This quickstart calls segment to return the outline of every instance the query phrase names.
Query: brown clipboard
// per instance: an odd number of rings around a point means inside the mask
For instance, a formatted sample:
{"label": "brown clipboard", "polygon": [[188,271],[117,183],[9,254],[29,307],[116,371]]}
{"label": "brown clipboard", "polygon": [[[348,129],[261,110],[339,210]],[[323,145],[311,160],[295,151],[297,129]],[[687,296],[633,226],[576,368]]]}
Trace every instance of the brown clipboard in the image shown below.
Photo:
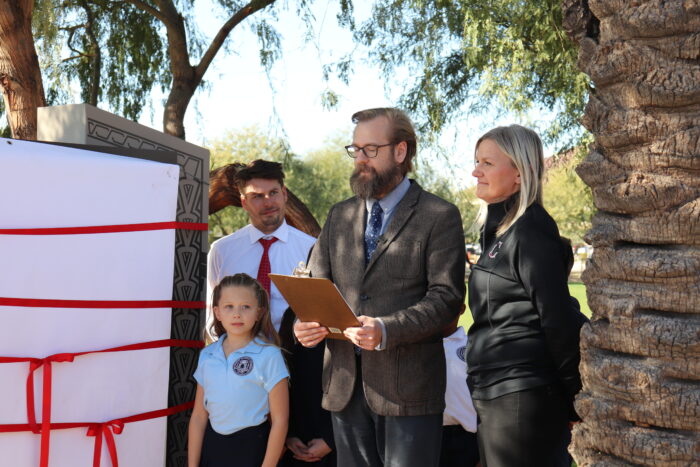
{"label": "brown clipboard", "polygon": [[342,331],[348,327],[361,326],[351,309],[333,282],[323,278],[303,277],[274,274],[268,274],[271,280],[281,293],[298,318],[303,321],[317,322],[329,329],[328,338],[347,340]]}

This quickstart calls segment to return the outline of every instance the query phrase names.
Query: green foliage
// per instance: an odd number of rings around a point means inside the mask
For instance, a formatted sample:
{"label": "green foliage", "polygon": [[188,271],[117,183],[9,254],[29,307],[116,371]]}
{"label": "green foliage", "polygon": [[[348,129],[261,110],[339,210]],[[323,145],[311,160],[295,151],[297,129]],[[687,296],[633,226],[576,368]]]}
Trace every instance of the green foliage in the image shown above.
{"label": "green foliage", "polygon": [[460,210],[465,236],[465,243],[478,243],[479,239],[479,230],[474,226],[479,208],[479,201],[476,197],[475,192],[473,188],[468,188],[455,192],[454,196],[451,200]]}
{"label": "green foliage", "polygon": [[170,81],[170,72],[167,64],[165,44],[158,21],[129,3],[106,0],[37,0],[33,21],[33,28],[47,93],[55,103],[64,103],[70,100],[70,82],[76,82],[80,87],[82,101],[96,104],[105,103],[116,113],[133,120],[137,120],[149,98],[154,85],[160,84],[163,89]]}
{"label": "green foliage", "polygon": [[[246,163],[259,158],[283,163],[285,174],[285,184],[309,209],[319,223],[323,224],[332,205],[351,196],[348,179],[352,169],[352,161],[346,156],[343,148],[344,140],[340,136],[327,140],[321,148],[310,153],[303,158],[290,152],[286,141],[280,138],[269,136],[257,127],[251,127],[236,132],[232,132],[211,144],[211,169],[236,162]],[[247,214],[241,209],[230,206],[210,216],[210,242],[242,227],[248,223]]]}
{"label": "green foliage", "polygon": [[[381,67],[389,85],[404,89],[400,104],[414,116],[423,132],[436,132],[465,113],[475,113],[493,109],[495,104],[501,111],[520,113],[536,110],[556,113],[545,137],[549,142],[558,141],[567,143],[580,137],[580,119],[590,81],[576,67],[577,50],[560,26],[562,21],[560,0],[523,1],[519,0],[455,0],[451,1],[399,0],[377,0],[370,18],[355,31],[355,40],[367,46],[372,60]],[[341,76],[349,71],[347,58],[338,63]]]}
{"label": "green foliage", "polygon": [[433,193],[454,204],[459,208],[465,234],[465,243],[476,243],[478,240],[478,231],[472,231],[472,226],[476,218],[479,204],[473,188],[459,189],[455,189],[453,183],[454,181],[450,175],[449,166],[447,171],[438,169],[444,165],[444,161],[432,163],[426,162],[421,158],[418,158],[415,173],[411,174],[412,178],[416,179],[424,189]]}
{"label": "green foliage", "polygon": [[0,99],[0,137],[7,138],[11,138],[11,129],[9,125],[8,119],[8,115],[5,114],[5,110],[4,99]]}
{"label": "green foliage", "polygon": [[582,244],[584,235],[591,227],[590,219],[595,211],[591,191],[578,176],[574,170],[585,154],[585,145],[575,148],[573,155],[562,163],[556,165],[547,171],[543,190],[545,207],[555,220],[562,236],[569,238],[573,244]]}
{"label": "green foliage", "polygon": [[353,162],[347,155],[344,149],[346,143],[346,137],[338,135],[325,141],[322,147],[311,152],[297,162],[289,178],[288,186],[306,205],[320,224],[324,224],[329,210],[334,204],[352,196],[349,184],[349,178],[353,168]]}
{"label": "green foliage", "polygon": [[[219,30],[205,30],[198,26],[197,18],[201,11],[195,10],[195,0],[130,1],[114,0],[35,0],[33,28],[46,89],[55,104],[70,102],[72,86],[79,85],[83,101],[106,106],[113,112],[136,121],[148,103],[151,92],[158,85],[164,93],[172,86],[173,57],[168,52],[168,37],[162,18],[172,11],[184,19],[187,55],[186,60],[193,68],[210,63],[202,60]],[[293,2],[233,0],[214,0],[216,7],[211,13],[219,19],[222,26],[235,16],[244,19],[233,28],[246,27],[257,37],[260,62],[269,76],[273,65],[281,56],[282,47],[281,37],[275,27],[282,9],[293,9],[300,26],[307,29],[307,40],[312,40],[314,17],[310,8],[311,0],[297,0]],[[338,21],[352,25],[352,0],[343,0]],[[224,40],[222,49],[229,54],[236,54],[232,41]],[[212,84],[203,78],[196,86],[207,88]],[[329,93],[325,98],[329,105],[334,105]],[[184,108],[188,106],[190,96],[184,96]],[[197,70],[206,74],[206,67]],[[213,50],[216,56],[221,49]]]}
{"label": "green foliage", "polygon": [[293,157],[286,141],[280,138],[270,136],[257,126],[253,126],[237,131],[231,131],[219,139],[212,142],[209,146],[211,152],[210,163],[211,170],[229,164],[236,162],[248,163],[256,159],[265,159],[283,163]]}
{"label": "green foliage", "polygon": [[[234,132],[230,132],[220,139],[215,141],[209,146],[210,152],[210,170],[236,162],[247,163],[257,159],[271,160],[284,163],[290,161],[294,158],[290,153],[286,141],[269,136],[256,126]],[[209,216],[209,243],[217,239],[234,232],[248,223],[248,217],[244,210],[233,206],[229,206]],[[287,168],[289,164],[285,164],[286,182],[288,182],[289,174]]]}

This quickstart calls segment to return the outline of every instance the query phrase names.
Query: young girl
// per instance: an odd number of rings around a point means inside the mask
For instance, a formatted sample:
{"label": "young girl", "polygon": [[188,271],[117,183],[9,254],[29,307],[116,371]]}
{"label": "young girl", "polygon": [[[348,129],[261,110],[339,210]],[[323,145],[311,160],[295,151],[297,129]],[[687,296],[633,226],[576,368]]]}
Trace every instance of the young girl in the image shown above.
{"label": "young girl", "polygon": [[215,320],[211,330],[219,339],[202,350],[194,377],[198,383],[194,407],[189,425],[188,456],[188,467],[275,467],[282,453],[288,425],[288,373],[279,346],[279,339],[272,324],[269,311],[269,299],[267,293],[258,282],[246,274],[237,274],[223,278],[213,291],[212,301]]}

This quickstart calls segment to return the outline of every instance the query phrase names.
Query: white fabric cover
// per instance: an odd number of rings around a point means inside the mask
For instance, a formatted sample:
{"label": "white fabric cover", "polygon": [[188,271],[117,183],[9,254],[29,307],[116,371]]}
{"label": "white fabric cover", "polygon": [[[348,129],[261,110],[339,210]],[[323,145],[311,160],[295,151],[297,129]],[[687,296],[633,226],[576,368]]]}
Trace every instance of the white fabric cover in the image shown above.
{"label": "white fabric cover", "polygon": [[[59,146],[0,138],[0,229],[91,226],[175,221],[179,166]],[[71,235],[0,235],[0,297],[76,300],[171,300],[172,292],[175,236],[174,229],[139,232]],[[53,363],[52,422],[101,422],[168,407],[169,348],[79,356],[71,363]],[[171,309],[73,309],[0,306],[0,357],[43,357],[57,353],[96,350],[170,337]],[[127,424],[115,440],[121,467],[165,465],[166,417]],[[0,364],[0,424],[27,423],[25,387],[29,364]],[[50,467],[92,466],[94,437],[87,437],[85,428],[51,431]],[[29,433],[0,433],[1,464],[16,467],[34,467],[39,464],[40,436]],[[35,372],[35,401],[37,421],[41,420],[42,368]],[[103,442],[101,466],[110,466],[108,450]]]}

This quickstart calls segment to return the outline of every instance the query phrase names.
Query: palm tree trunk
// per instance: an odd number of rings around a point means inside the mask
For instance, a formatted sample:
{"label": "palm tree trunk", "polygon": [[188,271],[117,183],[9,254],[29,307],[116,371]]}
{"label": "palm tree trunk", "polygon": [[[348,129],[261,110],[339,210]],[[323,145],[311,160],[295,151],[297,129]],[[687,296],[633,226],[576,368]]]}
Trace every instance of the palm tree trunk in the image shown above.
{"label": "palm tree trunk", "polygon": [[45,105],[45,98],[40,70],[31,29],[31,22],[34,0],[0,0],[0,85],[2,89],[5,107],[9,117],[9,122],[13,138],[29,140],[36,140],[37,134],[37,107]]}
{"label": "palm tree trunk", "polygon": [[583,276],[593,317],[581,334],[583,388],[575,405],[583,420],[573,431],[572,453],[579,466],[638,465],[688,466],[700,463],[700,3],[696,0],[564,0],[565,27],[580,46],[579,66],[594,82],[583,123],[596,137],[589,154],[576,171],[592,189],[597,212],[586,240],[596,248]]}

